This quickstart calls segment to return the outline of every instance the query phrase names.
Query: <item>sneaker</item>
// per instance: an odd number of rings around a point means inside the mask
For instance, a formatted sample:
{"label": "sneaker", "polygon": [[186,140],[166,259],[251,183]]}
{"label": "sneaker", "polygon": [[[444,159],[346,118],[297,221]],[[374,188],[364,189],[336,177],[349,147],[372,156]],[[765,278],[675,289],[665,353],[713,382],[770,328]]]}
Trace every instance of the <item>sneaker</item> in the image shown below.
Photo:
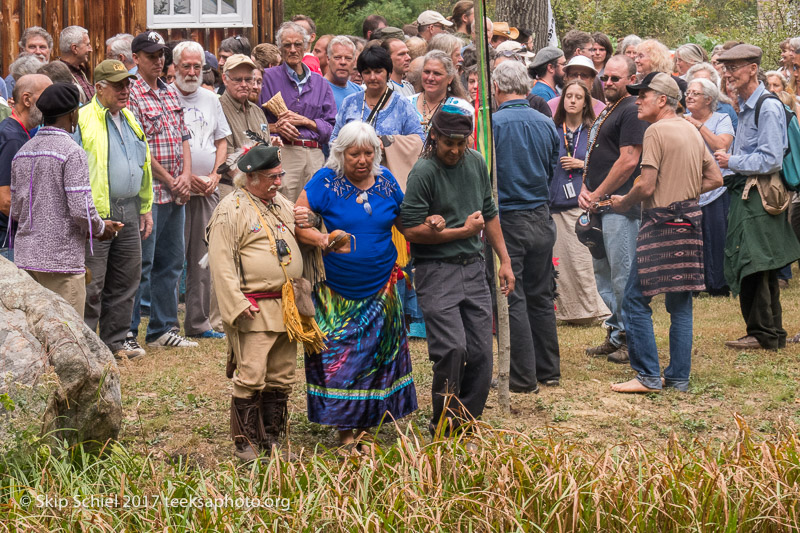
{"label": "sneaker", "polygon": [[179,334],[179,330],[175,329],[171,329],[155,340],[147,343],[148,346],[159,347],[183,347],[181,348],[196,347],[200,344],[189,340]]}
{"label": "sneaker", "polygon": [[421,322],[412,322],[409,327],[408,336],[414,338],[422,338],[422,339],[426,338],[426,328],[425,323],[420,321]]}
{"label": "sneaker", "polygon": [[120,359],[126,357],[129,359],[134,359],[146,355],[146,351],[141,347],[133,333],[129,332],[128,333],[121,349],[114,354],[116,358]]}
{"label": "sneaker", "polygon": [[610,354],[608,356],[607,360],[610,362],[620,364],[625,364],[629,362],[629,357],[627,345],[623,343],[617,350]]}
{"label": "sneaker", "polygon": [[188,335],[186,336],[192,338],[209,339],[223,339],[227,336],[223,333],[218,332],[212,329],[211,329],[197,335]]}

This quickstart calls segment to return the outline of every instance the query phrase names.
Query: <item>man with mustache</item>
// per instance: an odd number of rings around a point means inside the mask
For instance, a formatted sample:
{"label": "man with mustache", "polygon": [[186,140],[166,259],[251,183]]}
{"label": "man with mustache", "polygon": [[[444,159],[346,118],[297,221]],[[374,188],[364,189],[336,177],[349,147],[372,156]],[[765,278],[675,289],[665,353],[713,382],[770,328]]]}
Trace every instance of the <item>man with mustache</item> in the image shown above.
{"label": "man with mustache", "polygon": [[118,60],[105,60],[96,67],[94,73],[95,95],[89,103],[80,110],[78,128],[73,138],[83,147],[88,157],[90,182],[94,204],[101,217],[122,222],[124,226],[113,240],[86,244],[86,266],[93,276],[86,289],[85,322],[94,331],[99,327],[99,336],[116,357],[133,359],[146,353],[141,347],[126,339],[141,271],[142,259],[142,239],[148,237],[152,230],[152,170],[146,137],[141,127],[127,107],[131,82],[137,78]]}
{"label": "man with mustache", "polygon": [[42,115],[36,105],[39,96],[52,82],[47,76],[39,74],[31,74],[20,77],[14,89],[14,104],[12,114],[0,123],[0,255],[13,261],[13,251],[9,249],[12,232],[9,226],[9,214],[11,202],[10,184],[12,159],[23,145],[31,138],[30,131],[38,127],[42,121]]}
{"label": "man with mustache", "polygon": [[[38,26],[31,26],[24,31],[18,43],[20,50],[20,54],[27,53],[35,54],[39,60],[45,63],[49,63],[53,46],[53,39],[47,31]],[[10,74],[4,79],[6,94],[2,83],[0,83],[0,96],[6,99],[12,97],[15,81],[13,76]]]}
{"label": "man with mustache", "polygon": [[235,443],[234,455],[245,462],[255,460],[260,452],[269,456],[273,447],[279,446],[288,420],[287,404],[294,380],[297,356],[296,341],[290,340],[283,317],[281,288],[288,278],[297,278],[303,275],[303,259],[295,236],[294,205],[278,192],[284,172],[281,166],[280,148],[258,144],[246,153],[231,172],[238,188],[221,200],[208,225],[209,264],[227,336],[229,358],[226,374],[233,386],[231,408],[231,435]]}
{"label": "man with mustache", "polygon": [[219,200],[218,185],[220,178],[217,170],[227,157],[227,137],[231,132],[218,97],[214,93],[200,89],[202,70],[205,61],[204,51],[200,44],[192,41],[183,41],[177,45],[173,51],[176,78],[174,83],[183,112],[186,125],[192,135],[189,141],[192,162],[191,195],[186,205],[186,216],[184,229],[186,261],[186,313],[184,323],[184,330],[187,336],[202,338],[223,338],[224,334],[215,331],[209,321],[211,306],[211,283],[209,270],[199,267],[199,262],[208,250],[205,241],[205,228]]}

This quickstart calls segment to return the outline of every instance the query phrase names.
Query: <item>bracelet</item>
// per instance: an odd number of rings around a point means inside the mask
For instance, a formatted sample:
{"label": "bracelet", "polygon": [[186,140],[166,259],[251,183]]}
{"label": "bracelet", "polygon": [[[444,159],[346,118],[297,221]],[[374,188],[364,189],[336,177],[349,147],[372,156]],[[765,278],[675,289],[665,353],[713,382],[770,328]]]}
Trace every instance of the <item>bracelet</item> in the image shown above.
{"label": "bracelet", "polygon": [[696,127],[698,131],[702,128],[704,124],[702,123],[698,123],[698,125]]}

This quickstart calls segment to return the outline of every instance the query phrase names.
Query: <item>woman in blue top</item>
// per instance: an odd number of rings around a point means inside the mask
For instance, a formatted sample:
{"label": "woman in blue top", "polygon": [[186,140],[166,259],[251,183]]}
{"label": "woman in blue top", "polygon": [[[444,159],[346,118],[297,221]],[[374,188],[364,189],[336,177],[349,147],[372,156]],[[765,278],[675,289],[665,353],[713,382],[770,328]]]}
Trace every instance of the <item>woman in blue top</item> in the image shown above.
{"label": "woman in blue top", "polygon": [[557,229],[557,237],[553,252],[554,258],[558,258],[558,286],[556,304],[556,319],[578,324],[589,323],[611,314],[599,295],[595,280],[592,257],[587,247],[580,243],[575,232],[575,224],[582,211],[578,206],[578,197],[581,191],[583,170],[589,131],[595,118],[591,95],[586,85],[580,79],[565,84],[553,120],[560,137],[559,163],[556,167],[550,186],[550,210]]}
{"label": "woman in blue top", "polygon": [[398,224],[403,193],[391,173],[379,165],[380,141],[371,126],[359,121],[349,123],[340,130],[326,165],[313,176],[296,202],[295,215],[298,225],[305,230],[297,234],[302,242],[320,247],[327,252],[336,246],[329,246],[330,236],[313,229],[318,214],[327,228],[342,230],[351,236],[344,246],[324,256],[326,280],[315,288],[316,321],[327,337],[327,348],[320,354],[305,356],[307,387],[308,417],[310,421],[338,427],[341,445],[351,445],[359,430],[378,425],[386,414],[397,420],[418,409],[403,314],[397,290],[397,252],[392,240],[392,227]]}
{"label": "woman in blue top", "polygon": [[331,137],[331,142],[336,139],[342,127],[351,121],[361,121],[369,123],[376,131],[378,137],[401,135],[417,135],[424,142],[424,133],[415,110],[409,100],[398,93],[389,90],[388,84],[393,68],[391,57],[386,50],[378,46],[366,48],[358,57],[357,68],[366,87],[365,91],[349,95],[344,99],[336,117],[336,122]]}
{"label": "woman in blue top", "polygon": [[[393,66],[390,54],[382,47],[374,46],[365,49],[358,57],[357,67],[366,86],[366,91],[347,96],[337,114],[335,126],[331,137],[335,140],[344,125],[353,121],[363,121],[374,127],[383,145],[383,155],[381,163],[390,169],[403,190],[410,170],[419,157],[425,137],[415,109],[407,98],[388,88],[388,81],[392,72]],[[411,336],[425,338],[424,319],[418,305],[415,291],[410,284],[402,283],[399,288],[405,314],[409,322]],[[409,280],[412,280],[413,267],[408,264],[408,257],[403,257],[399,262]],[[403,238],[396,235],[396,240],[404,245]]]}

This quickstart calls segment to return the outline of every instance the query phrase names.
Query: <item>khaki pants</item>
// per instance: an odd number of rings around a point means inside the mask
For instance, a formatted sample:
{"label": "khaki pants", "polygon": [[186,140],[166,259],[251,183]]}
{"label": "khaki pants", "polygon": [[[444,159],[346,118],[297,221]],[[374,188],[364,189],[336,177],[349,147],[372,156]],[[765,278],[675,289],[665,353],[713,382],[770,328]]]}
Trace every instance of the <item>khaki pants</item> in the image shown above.
{"label": "khaki pants", "polygon": [[324,163],[324,156],[321,150],[322,149],[288,145],[281,148],[281,159],[282,167],[286,174],[283,179],[279,191],[292,202],[296,202],[302,191],[305,185],[317,171],[323,167]]}
{"label": "khaki pants", "polygon": [[86,297],[86,278],[85,274],[75,274],[44,272],[25,270],[29,275],[42,286],[56,293],[66,300],[77,312],[83,321],[84,318],[84,312]]}
{"label": "khaki pants", "polygon": [[236,356],[237,367],[233,379],[233,396],[240,398],[249,398],[259,391],[266,389],[290,392],[294,382],[297,356],[297,343],[289,340],[288,334],[284,332],[255,332],[243,333],[238,333],[240,352]]}

